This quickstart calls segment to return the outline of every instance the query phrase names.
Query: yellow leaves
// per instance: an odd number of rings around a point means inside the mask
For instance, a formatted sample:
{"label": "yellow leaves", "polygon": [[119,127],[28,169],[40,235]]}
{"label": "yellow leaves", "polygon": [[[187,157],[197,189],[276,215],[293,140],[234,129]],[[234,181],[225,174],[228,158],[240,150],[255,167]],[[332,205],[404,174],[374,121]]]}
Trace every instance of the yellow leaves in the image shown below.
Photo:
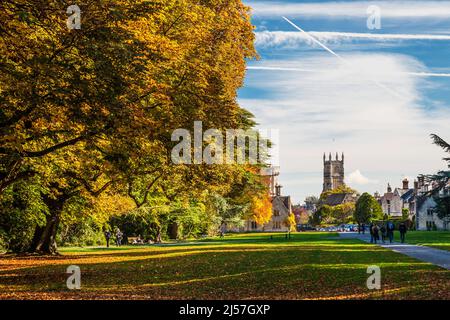
{"label": "yellow leaves", "polygon": [[122,214],[130,211],[135,208],[135,203],[128,197],[117,194],[110,194],[103,193],[99,197],[94,199],[94,203],[92,212],[96,215],[97,219],[102,222],[106,222],[111,216]]}
{"label": "yellow leaves", "polygon": [[288,216],[284,222],[284,223],[289,229],[292,232],[296,231],[296,220],[294,214],[291,212]]}
{"label": "yellow leaves", "polygon": [[260,224],[264,224],[271,220],[272,214],[272,204],[271,199],[269,194],[268,193],[259,197],[255,196],[252,199],[252,214],[251,218],[257,223]]}

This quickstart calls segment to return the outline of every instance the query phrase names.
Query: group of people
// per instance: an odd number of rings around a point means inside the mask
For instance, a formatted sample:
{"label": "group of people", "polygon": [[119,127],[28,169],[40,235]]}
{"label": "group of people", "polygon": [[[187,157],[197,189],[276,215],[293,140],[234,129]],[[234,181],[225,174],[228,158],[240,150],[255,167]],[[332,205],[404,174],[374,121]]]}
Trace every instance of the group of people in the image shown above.
{"label": "group of people", "polygon": [[[115,236],[116,246],[121,246],[123,237],[123,231],[122,233],[118,227],[116,230]],[[112,234],[111,231],[108,230],[105,232],[106,244],[109,249],[109,242],[111,238]]]}
{"label": "group of people", "polygon": [[[380,234],[382,243],[385,243],[388,238],[389,243],[393,243],[394,237],[395,226],[393,222],[389,221],[386,223],[384,223],[379,226],[374,223],[369,224],[370,239],[371,237],[370,243],[377,243],[377,241],[380,241]],[[405,237],[407,232],[407,228],[404,222],[401,222],[398,228],[400,235],[401,243],[405,243]],[[362,233],[365,234],[365,225],[363,224],[358,228],[358,233]]]}

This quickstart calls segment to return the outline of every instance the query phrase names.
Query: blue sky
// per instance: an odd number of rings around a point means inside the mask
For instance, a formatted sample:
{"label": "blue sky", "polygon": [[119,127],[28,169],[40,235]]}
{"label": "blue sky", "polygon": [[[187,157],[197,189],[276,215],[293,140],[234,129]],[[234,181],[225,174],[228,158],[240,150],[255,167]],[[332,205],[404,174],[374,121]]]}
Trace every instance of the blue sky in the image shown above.
{"label": "blue sky", "polygon": [[[292,196],[295,203],[302,202],[307,195],[320,195],[322,187],[322,158],[324,152],[344,152],[347,184],[361,192],[384,192],[388,182],[393,186],[400,186],[402,178],[407,177],[412,182],[419,173],[431,173],[445,167],[442,150],[432,144],[428,134],[435,133],[450,141],[450,1],[268,1],[246,0],[246,4],[253,8],[252,21],[256,28],[256,47],[261,59],[249,62],[245,85],[239,92],[239,103],[253,113],[261,129],[279,129],[280,182],[283,186],[283,192]],[[381,14],[381,29],[370,30],[367,26],[367,7],[377,4]],[[285,21],[283,15],[342,58],[337,58]]]}

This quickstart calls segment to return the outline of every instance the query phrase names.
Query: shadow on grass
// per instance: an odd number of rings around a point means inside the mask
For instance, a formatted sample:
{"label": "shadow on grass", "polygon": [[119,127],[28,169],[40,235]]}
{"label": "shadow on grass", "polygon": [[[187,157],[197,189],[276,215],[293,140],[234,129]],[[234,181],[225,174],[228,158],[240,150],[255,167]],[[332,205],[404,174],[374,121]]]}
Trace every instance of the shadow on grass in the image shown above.
{"label": "shadow on grass", "polygon": [[[398,295],[410,297],[429,296],[442,299],[442,292],[450,292],[450,272],[379,247],[353,239],[344,240],[328,239],[322,235],[314,238],[297,235],[290,241],[271,242],[258,237],[254,240],[225,239],[218,244],[205,241],[199,245],[167,246],[107,251],[96,251],[38,260],[37,265],[30,261],[12,258],[0,263],[0,297],[14,294],[34,296],[52,294],[63,298],[67,295],[73,298],[102,298],[207,299],[247,299],[252,298],[289,299],[333,297],[365,298],[376,297],[376,293],[368,293],[365,286],[368,275],[366,271],[369,265],[379,265],[382,270],[383,284]],[[65,287],[66,276],[65,268],[72,263],[80,266],[82,274],[82,292],[70,294]],[[433,294],[432,287],[436,290]]]}

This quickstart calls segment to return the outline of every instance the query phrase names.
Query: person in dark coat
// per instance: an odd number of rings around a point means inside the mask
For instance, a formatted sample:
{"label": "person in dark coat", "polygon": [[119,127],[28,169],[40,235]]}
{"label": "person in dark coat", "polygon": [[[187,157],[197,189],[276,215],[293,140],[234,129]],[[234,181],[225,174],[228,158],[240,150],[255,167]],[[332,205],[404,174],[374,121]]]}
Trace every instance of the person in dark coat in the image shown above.
{"label": "person in dark coat", "polygon": [[400,237],[401,239],[401,243],[404,243],[405,239],[406,231],[407,233],[407,228],[405,224],[405,223],[402,222],[399,226]]}
{"label": "person in dark coat", "polygon": [[380,229],[382,243],[386,243],[385,242],[387,235],[387,230],[385,224],[382,224],[381,228]]}
{"label": "person in dark coat", "polygon": [[390,220],[387,225],[387,235],[389,239],[390,243],[392,243],[394,238],[394,234],[395,226]]}
{"label": "person in dark coat", "polygon": [[374,224],[372,222],[369,226],[370,238],[370,243],[373,243],[374,241],[373,228]]}
{"label": "person in dark coat", "polygon": [[362,233],[365,234],[365,226],[364,222],[361,226],[362,230]]}
{"label": "person in dark coat", "polygon": [[111,233],[108,229],[105,233],[106,243],[107,248],[109,248],[109,242],[111,237]]}
{"label": "person in dark coat", "polygon": [[377,225],[375,223],[372,228],[372,232],[374,243],[376,244],[379,239],[379,229]]}

